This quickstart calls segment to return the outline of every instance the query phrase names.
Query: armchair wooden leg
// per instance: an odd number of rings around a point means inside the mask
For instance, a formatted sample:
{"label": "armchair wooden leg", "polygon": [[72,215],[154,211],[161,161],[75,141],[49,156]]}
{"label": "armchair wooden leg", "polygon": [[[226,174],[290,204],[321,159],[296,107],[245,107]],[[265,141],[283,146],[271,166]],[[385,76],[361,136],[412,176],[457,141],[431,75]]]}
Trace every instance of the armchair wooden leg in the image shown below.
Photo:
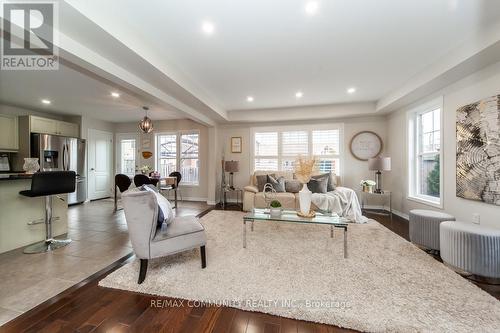
{"label": "armchair wooden leg", "polygon": [[140,271],[138,280],[138,284],[141,284],[145,279],[147,271],[148,263],[148,259],[140,259]]}
{"label": "armchair wooden leg", "polygon": [[201,246],[200,248],[201,258],[201,263],[202,269],[206,267],[206,255],[205,246]]}

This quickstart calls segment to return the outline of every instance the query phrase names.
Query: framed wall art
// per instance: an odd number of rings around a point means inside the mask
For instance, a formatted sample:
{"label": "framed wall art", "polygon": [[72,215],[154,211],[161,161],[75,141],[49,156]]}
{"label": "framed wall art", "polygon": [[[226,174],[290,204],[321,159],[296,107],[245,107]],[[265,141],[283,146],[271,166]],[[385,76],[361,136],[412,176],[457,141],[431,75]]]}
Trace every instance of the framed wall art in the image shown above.
{"label": "framed wall art", "polygon": [[232,137],[231,140],[231,152],[234,153],[241,153],[242,151],[242,137]]}
{"label": "framed wall art", "polygon": [[383,148],[383,144],[382,140],[379,135],[374,132],[370,131],[362,131],[353,136],[350,143],[350,150],[352,155],[357,159],[362,161],[366,161],[372,158],[376,157],[381,153]]}

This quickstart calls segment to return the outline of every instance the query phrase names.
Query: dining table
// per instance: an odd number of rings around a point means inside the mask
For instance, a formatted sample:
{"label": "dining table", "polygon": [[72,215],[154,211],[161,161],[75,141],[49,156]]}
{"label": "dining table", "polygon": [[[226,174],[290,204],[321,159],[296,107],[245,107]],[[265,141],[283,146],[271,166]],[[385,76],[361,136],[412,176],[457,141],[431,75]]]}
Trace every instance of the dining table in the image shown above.
{"label": "dining table", "polygon": [[[174,190],[174,204],[175,204],[173,208],[177,208],[178,201],[177,190],[177,177],[170,176],[164,177],[159,176],[161,177],[151,175],[147,177],[151,180],[151,184],[158,188],[159,192],[161,193],[163,187],[163,190],[170,189]],[[117,203],[118,199],[117,192],[117,188],[115,185],[115,193],[114,197],[115,203],[115,212],[117,209]],[[133,176],[130,176],[133,185]]]}

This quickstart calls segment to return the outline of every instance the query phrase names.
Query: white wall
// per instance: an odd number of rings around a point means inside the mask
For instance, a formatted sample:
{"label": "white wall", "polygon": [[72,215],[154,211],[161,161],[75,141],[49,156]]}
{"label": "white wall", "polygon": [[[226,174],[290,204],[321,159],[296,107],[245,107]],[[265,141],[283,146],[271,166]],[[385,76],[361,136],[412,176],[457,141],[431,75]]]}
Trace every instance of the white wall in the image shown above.
{"label": "white wall", "polygon": [[[272,122],[222,126],[219,131],[222,149],[222,153],[218,161],[218,167],[221,168],[220,161],[223,153],[226,160],[236,160],[240,162],[240,171],[234,175],[234,182],[236,187],[242,187],[249,184],[251,174],[253,170],[251,163],[251,127],[257,127],[272,126],[277,128],[289,125],[296,125],[305,124],[309,125],[320,124],[323,126],[328,123],[333,124],[344,123],[344,138],[343,143],[344,159],[342,175],[342,185],[356,189],[359,189],[359,182],[363,179],[374,179],[374,174],[368,170],[368,166],[367,162],[360,161],[354,158],[350,152],[349,145],[351,139],[357,132],[369,130],[377,133],[385,143],[387,141],[386,120],[386,116],[379,116],[377,117],[351,118],[317,121],[308,121],[294,122],[290,121],[282,122]],[[242,137],[242,153],[231,153],[230,141],[232,137]],[[384,150],[381,154],[385,154]]]}
{"label": "white wall", "polygon": [[[199,185],[195,186],[187,185],[181,186],[182,196],[184,200],[206,201],[208,197],[208,192],[209,152],[209,143],[208,127],[188,119],[181,119],[177,120],[169,120],[153,121],[154,127],[154,131],[149,134],[140,134],[139,159],[138,166],[148,165],[155,170],[155,134],[163,132],[190,130],[198,130],[200,133],[199,161],[200,165],[200,178]],[[132,123],[115,123],[115,134],[122,133],[139,133],[138,122]],[[144,150],[150,151],[154,154],[151,158],[145,159],[141,156]],[[150,140],[150,148],[143,148],[141,143],[145,140]],[[215,200],[212,195],[211,200]],[[212,152],[212,147],[210,150]]]}
{"label": "white wall", "polygon": [[387,184],[394,194],[394,208],[406,214],[412,209],[416,208],[427,209],[437,209],[420,203],[407,199],[408,188],[407,181],[408,177],[406,133],[406,117],[407,111],[438,96],[444,96],[442,141],[443,157],[444,191],[442,199],[445,211],[453,215],[458,219],[471,222],[473,213],[481,213],[481,224],[492,226],[500,228],[500,207],[493,205],[464,199],[456,197],[456,110],[460,107],[487,97],[500,93],[500,62],[473,74],[423,99],[389,115],[388,120],[388,155],[392,157],[392,167]]}

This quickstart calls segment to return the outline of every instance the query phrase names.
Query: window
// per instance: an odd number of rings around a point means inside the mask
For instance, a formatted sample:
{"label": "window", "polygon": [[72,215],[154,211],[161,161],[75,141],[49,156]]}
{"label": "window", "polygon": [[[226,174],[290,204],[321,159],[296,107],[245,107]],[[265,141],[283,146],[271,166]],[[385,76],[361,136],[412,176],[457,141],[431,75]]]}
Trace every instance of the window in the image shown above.
{"label": "window", "polygon": [[126,140],[121,140],[120,144],[121,158],[121,163],[120,161],[121,168],[120,173],[131,176],[134,176],[136,171],[136,153],[135,155],[136,149],[136,140],[132,139],[124,139]]}
{"label": "window", "polygon": [[278,132],[260,132],[255,134],[254,154],[255,158],[254,160],[255,170],[278,170]]}
{"label": "window", "polygon": [[186,185],[199,185],[199,133],[163,133],[156,135],[157,168],[162,176],[166,176],[175,171],[179,171],[182,176],[182,180],[181,184]]}
{"label": "window", "polygon": [[198,133],[191,133],[189,134],[181,134],[180,137],[181,146],[180,155],[180,168],[183,179],[183,182],[190,184],[198,184],[199,180],[199,161],[198,157],[199,151],[198,146],[199,137]]}
{"label": "window", "polygon": [[294,163],[298,156],[312,157],[313,156],[318,159],[318,169],[322,172],[334,172],[340,176],[340,165],[341,157],[340,148],[341,128],[337,125],[322,129],[322,125],[308,129],[303,127],[299,128],[284,128],[278,131],[266,129],[253,129],[254,137],[254,149],[253,164],[254,170],[277,170],[289,171],[293,170]]}
{"label": "window", "polygon": [[408,130],[409,136],[409,197],[417,200],[436,205],[441,207],[442,180],[442,170],[441,163],[442,159],[441,140],[441,120],[442,98],[416,109],[409,114]]}
{"label": "window", "polygon": [[137,146],[138,138],[136,134],[128,133],[116,133],[116,173],[124,174],[131,177],[135,175],[138,168],[137,150]]}

